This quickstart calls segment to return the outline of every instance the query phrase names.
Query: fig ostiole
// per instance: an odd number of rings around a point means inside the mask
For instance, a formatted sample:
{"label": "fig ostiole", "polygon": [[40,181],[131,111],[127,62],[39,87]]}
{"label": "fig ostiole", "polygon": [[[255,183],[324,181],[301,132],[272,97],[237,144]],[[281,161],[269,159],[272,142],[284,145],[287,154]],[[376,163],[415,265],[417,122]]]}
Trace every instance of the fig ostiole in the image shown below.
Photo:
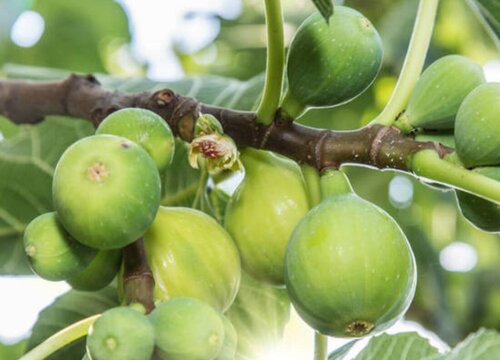
{"label": "fig ostiole", "polygon": [[162,301],[178,297],[192,297],[205,302],[221,312],[225,311],[233,302],[238,290],[241,275],[240,260],[237,249],[228,233],[212,218],[199,210],[177,207],[160,207],[154,222],[144,236],[147,259],[152,271],[155,282],[154,296],[156,301]]}
{"label": "fig ostiole", "polygon": [[90,356],[92,360],[150,360],[154,350],[155,342],[155,331],[153,325],[146,316],[131,308],[125,307],[118,307],[106,311],[98,318],[90,328],[87,337],[87,352]]}
{"label": "fig ostiole", "polygon": [[190,298],[177,298],[160,303],[149,316],[155,332],[155,340],[159,355],[165,360],[215,360],[223,347],[225,335],[225,327],[222,317],[217,311],[207,304],[201,301]]}
{"label": "fig ostiole", "polygon": [[141,237],[153,221],[160,202],[161,185],[159,173],[151,157],[137,144],[125,138],[112,135],[95,135],[77,141],[64,152],[55,169],[52,188],[54,205],[61,223],[74,238],[85,245],[99,249],[114,249],[123,247]]}
{"label": "fig ostiole", "polygon": [[39,216],[31,221],[28,225],[24,233],[24,249],[29,261],[30,265],[34,272],[44,279],[54,281],[66,280],[80,272],[93,261],[98,251],[86,246],[75,240],[64,228],[53,211]]}
{"label": "fig ostiole", "polygon": [[415,260],[407,239],[395,221],[381,209],[351,193],[347,194],[328,196],[308,213],[295,229],[290,239],[286,255],[286,284],[290,298],[300,316],[312,327],[323,334],[339,337],[359,337],[382,331],[397,321],[405,312],[413,299],[416,283],[416,269]]}
{"label": "fig ostiole", "polygon": [[460,159],[466,167],[487,166],[495,166],[500,165],[500,83],[488,83],[481,85],[468,94],[460,106],[457,116],[455,126],[455,134],[456,150]]}
{"label": "fig ostiole", "polygon": [[236,243],[242,260],[242,266],[247,272],[257,279],[276,285],[284,285],[284,260],[286,245],[294,227],[308,211],[308,199],[303,178],[300,169],[296,163],[265,151],[247,148],[243,150],[240,158],[245,168],[245,177],[231,198],[227,206],[224,224]]}
{"label": "fig ostiole", "polygon": [[453,129],[457,112],[464,98],[474,89],[486,81],[481,66],[461,55],[448,55],[432,63],[422,74],[417,82],[405,111],[394,124],[405,132],[411,132],[414,128],[437,129]]}
{"label": "fig ostiole", "polygon": [[172,132],[165,120],[155,113],[149,110],[137,108],[125,108],[109,114],[99,125],[95,134],[108,134],[120,136],[128,139],[140,145],[151,157],[154,161],[160,173],[162,173],[172,161],[175,148],[175,140]]}
{"label": "fig ostiole", "polygon": [[343,6],[336,6],[334,14],[328,24],[319,13],[313,14],[303,22],[292,39],[288,53],[286,69],[288,84],[288,88],[281,107],[286,114],[293,118],[299,117],[306,107],[324,107],[340,105],[353,99],[366,90],[376,77],[382,64],[383,50],[381,38],[369,20],[356,10]]}
{"label": "fig ostiole", "polygon": [[[457,201],[462,214],[472,225],[484,231],[493,233],[500,232],[500,205],[462,191],[458,190],[456,192]],[[500,167],[480,167],[473,170],[480,174],[494,179],[500,181]]]}

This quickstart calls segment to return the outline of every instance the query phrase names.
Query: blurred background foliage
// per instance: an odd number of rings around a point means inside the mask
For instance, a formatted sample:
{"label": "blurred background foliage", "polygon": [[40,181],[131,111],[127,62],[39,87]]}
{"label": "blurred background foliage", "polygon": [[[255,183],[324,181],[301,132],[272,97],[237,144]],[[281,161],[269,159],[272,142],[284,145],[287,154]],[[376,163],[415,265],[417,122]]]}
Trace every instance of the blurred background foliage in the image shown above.
{"label": "blurred background foliage", "polygon": [[[381,172],[361,167],[349,167],[347,171],[359,195],[379,205],[395,217],[409,238],[418,260],[419,278],[416,298],[407,316],[435,332],[452,345],[481,326],[500,329],[500,236],[481,232],[465,221],[458,211],[453,191],[442,191],[419,182],[411,176],[390,171]],[[125,3],[106,0],[0,0],[0,65],[17,64],[48,67],[81,72],[105,73],[118,76],[146,76],[152,64],[134,49],[134,40]],[[184,21],[170,42],[171,47],[158,50],[175,54],[175,65],[187,76],[217,75],[243,80],[251,79],[263,72],[265,67],[265,28],[262,0],[243,0],[239,11],[230,16],[207,10],[186,13]],[[309,110],[299,121],[310,126],[344,130],[357,128],[369,122],[388,100],[404,57],[417,7],[417,0],[380,0],[376,1],[346,0],[345,4],[360,10],[372,21],[381,34],[385,49],[384,67],[374,85],[360,97],[348,104],[337,108]],[[499,58],[498,50],[465,0],[442,0],[434,37],[427,59],[427,64],[446,54],[460,53],[483,65]],[[313,10],[312,2],[304,0],[284,0],[286,42],[289,42],[296,28]],[[44,19],[39,39],[13,41],[15,24],[26,11],[34,11],[39,17],[28,18],[32,23]],[[199,27],[189,28],[192,19],[201,18],[210,22],[213,35],[207,34],[209,40],[195,46],[189,46],[189,37],[208,30]]]}

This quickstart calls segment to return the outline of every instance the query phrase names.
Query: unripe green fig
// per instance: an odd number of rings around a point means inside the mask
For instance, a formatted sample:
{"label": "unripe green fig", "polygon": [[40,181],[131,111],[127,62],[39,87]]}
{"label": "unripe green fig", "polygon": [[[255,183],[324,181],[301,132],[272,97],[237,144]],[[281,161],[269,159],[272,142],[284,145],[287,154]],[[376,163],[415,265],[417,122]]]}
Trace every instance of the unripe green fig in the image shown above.
{"label": "unripe green fig", "polygon": [[240,261],[237,249],[229,235],[213,218],[198,210],[178,207],[160,207],[156,217],[144,238],[147,259],[152,271],[155,281],[154,297],[156,301],[162,301],[178,297],[192,297],[205,302],[221,312],[225,311],[233,302],[238,290],[240,279]]}
{"label": "unripe green fig", "polygon": [[58,220],[55,213],[51,212],[39,216],[30,222],[24,233],[24,249],[29,261],[30,265],[34,272],[44,279],[55,281],[65,280],[83,270],[94,258],[97,252],[95,249],[85,246],[74,239],[70,235],[63,227]]}
{"label": "unripe green fig", "polygon": [[479,166],[500,165],[500,83],[487,83],[478,87],[467,96],[460,107],[456,118],[455,131],[456,151],[464,165],[470,167]]}
{"label": "unripe green fig", "polygon": [[452,133],[440,134],[433,134],[421,133],[423,134],[418,134],[415,136],[415,140],[423,142],[430,141],[436,142],[452,148],[455,148],[455,143],[454,136]]}
{"label": "unripe green fig", "polygon": [[243,267],[249,274],[258,279],[276,285],[284,285],[284,260],[286,245],[294,227],[308,211],[308,201],[303,179],[300,169],[296,163],[265,151],[247,148],[243,150],[240,157],[245,169],[245,177],[233,195],[228,204],[225,216],[225,227],[232,236],[239,250]]}
{"label": "unripe green fig", "polygon": [[78,140],[64,152],[55,169],[53,181],[53,199],[60,221],[72,236],[85,245],[100,249],[114,249],[123,247],[141,237],[152,222],[159,206],[161,186],[159,174],[151,157],[137,144],[125,138],[112,135],[96,135]]}
{"label": "unripe green fig", "polygon": [[149,110],[137,108],[125,108],[112,113],[105,118],[100,124],[96,131],[96,134],[108,134],[122,136],[142,146],[153,159],[160,173],[162,173],[170,163],[173,157],[175,146],[175,140],[172,132],[165,120],[155,113]]}
{"label": "unripe green fig", "polygon": [[415,260],[407,239],[395,221],[381,209],[353,194],[329,196],[311,210],[296,228],[289,242],[286,257],[286,283],[290,298],[300,316],[312,327],[323,334],[339,337],[359,337],[386,329],[400,318],[405,312],[413,299],[416,283],[416,269]]}
{"label": "unripe green fig", "polygon": [[221,349],[215,360],[234,360],[236,355],[237,347],[237,342],[238,340],[236,331],[234,327],[227,317],[222,316],[224,327],[224,333],[225,335],[223,344]]}
{"label": "unripe green fig", "polygon": [[398,119],[395,124],[404,131],[409,132],[414,128],[437,129],[453,129],[457,112],[464,98],[475,88],[485,82],[484,74],[481,66],[463,56],[457,55],[450,55],[441,58],[430,65],[422,74],[417,83],[411,96],[406,110]]}
{"label": "unripe green fig", "polygon": [[109,285],[115,277],[120,269],[122,257],[122,253],[121,250],[100,250],[90,264],[86,267],[83,270],[67,280],[68,284],[74,289],[82,291],[97,291]]}
{"label": "unripe green fig", "polygon": [[207,304],[199,300],[188,298],[177,298],[162,303],[156,307],[149,316],[155,330],[156,345],[159,353],[163,360],[214,360],[221,351],[225,336],[224,331],[224,324],[221,315],[215,310]]}
{"label": "unripe green fig", "polygon": [[101,315],[90,328],[87,337],[87,352],[93,360],[150,360],[154,350],[155,342],[155,332],[154,327],[148,317],[133,309],[126,307],[121,307],[108,310]]}
{"label": "unripe green fig", "polygon": [[[457,190],[456,193],[457,201],[460,209],[465,218],[474,226],[484,231],[491,232],[500,232],[500,205],[462,191]],[[500,167],[484,167],[474,169],[474,171],[491,178],[500,181]]]}
{"label": "unripe green fig", "polygon": [[294,118],[298,117],[303,111],[306,106],[312,106],[319,107],[340,105],[353,99],[366,90],[376,77],[382,64],[383,50],[381,38],[369,20],[356,10],[342,6],[336,6],[334,14],[328,24],[319,13],[313,14],[304,21],[297,31],[289,47],[286,71],[288,82],[288,89],[283,102],[282,107],[287,114]]}

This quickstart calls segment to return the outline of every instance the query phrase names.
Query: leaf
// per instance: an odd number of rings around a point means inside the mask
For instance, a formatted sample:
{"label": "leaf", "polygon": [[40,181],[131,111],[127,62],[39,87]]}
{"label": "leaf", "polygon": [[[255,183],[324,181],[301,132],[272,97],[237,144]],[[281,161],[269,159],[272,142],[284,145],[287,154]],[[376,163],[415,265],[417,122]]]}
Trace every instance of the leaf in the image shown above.
{"label": "leaf", "polygon": [[329,22],[330,17],[333,15],[334,9],[333,1],[331,0],[312,0],[314,4],[318,10],[325,20],[327,22]]}
{"label": "leaf", "polygon": [[328,356],[328,360],[341,360],[351,349],[357,342],[360,339],[355,339],[343,345],[334,351]]}
{"label": "leaf", "polygon": [[434,355],[438,354],[438,350],[429,344],[428,340],[423,338],[415,332],[407,332],[393,335],[385,334],[372,338],[368,344],[363,350],[354,360],[391,360],[395,359],[416,360],[434,360]]}
{"label": "leaf", "polygon": [[[81,292],[72,290],[56,299],[53,303],[41,312],[32,330],[32,334],[28,343],[28,350],[33,348],[55,333],[80,320],[95,314],[101,313],[107,309],[115,307],[119,305],[116,289],[112,287],[108,287],[98,292]],[[82,338],[66,346],[48,358],[50,360],[80,359],[85,351],[85,339]]]}
{"label": "leaf", "polygon": [[478,332],[470,335],[463,341],[457,345],[454,349],[439,360],[497,360],[500,355],[500,333],[493,330],[480,329]]}
{"label": "leaf", "polygon": [[5,345],[0,343],[0,359],[5,360],[14,360],[18,359],[24,354],[27,344],[27,340],[23,340],[13,345]]}
{"label": "leaf", "polygon": [[92,127],[89,122],[53,116],[36,125],[17,126],[16,133],[0,142],[0,274],[18,274],[29,273],[24,254],[20,241],[25,228],[30,221],[38,215],[52,210],[51,181],[54,168],[62,152],[71,144],[78,139],[92,133]]}
{"label": "leaf", "polygon": [[19,131],[19,127],[17,126],[8,119],[7,118],[0,115],[0,142],[3,139],[9,138],[13,136]]}
{"label": "leaf", "polygon": [[478,16],[489,34],[493,39],[498,48],[500,48],[500,1],[496,0],[468,0],[468,3]]}

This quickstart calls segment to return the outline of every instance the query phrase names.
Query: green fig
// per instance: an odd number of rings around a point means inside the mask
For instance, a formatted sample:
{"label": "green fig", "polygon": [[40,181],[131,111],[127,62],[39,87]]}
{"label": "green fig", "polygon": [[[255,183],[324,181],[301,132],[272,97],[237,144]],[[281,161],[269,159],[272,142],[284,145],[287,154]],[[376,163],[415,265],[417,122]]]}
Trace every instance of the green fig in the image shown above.
{"label": "green fig", "polygon": [[225,227],[232,236],[240,252],[243,268],[255,278],[276,285],[284,285],[284,260],[286,245],[294,227],[308,211],[308,201],[303,179],[300,169],[296,163],[268,152],[249,148],[242,151],[241,160],[245,169],[245,178],[234,193],[227,206],[225,217]]}
{"label": "green fig", "polygon": [[313,14],[304,21],[297,31],[289,47],[286,70],[288,82],[288,88],[282,106],[283,110],[293,118],[298,117],[304,110],[308,106],[320,107],[340,105],[353,99],[366,90],[376,77],[381,67],[383,54],[382,42],[378,33],[369,20],[356,10],[342,6],[335,6],[334,14],[328,23],[324,19],[319,13]]}
{"label": "green fig", "polygon": [[120,307],[108,310],[99,317],[90,328],[87,337],[87,352],[93,360],[150,360],[154,350],[155,342],[155,330],[148,317],[133,309],[126,307]]}
{"label": "green fig", "polygon": [[165,360],[215,360],[222,348],[225,336],[224,329],[224,324],[221,315],[215,310],[207,304],[199,300],[188,298],[176,298],[162,303],[155,308],[149,317],[154,327],[156,344],[160,356]]}
{"label": "green fig", "polygon": [[457,112],[464,98],[475,88],[485,82],[484,74],[481,66],[461,55],[450,55],[441,58],[430,65],[422,74],[417,82],[405,111],[394,124],[404,131],[409,132],[415,128],[436,129],[453,129]]}
{"label": "green fig", "polygon": [[423,133],[415,136],[415,140],[423,142],[430,141],[436,142],[442,144],[451,148],[455,148],[455,144],[454,135],[450,133],[451,134],[445,133],[447,134],[431,134]]}
{"label": "green fig", "polygon": [[286,283],[290,298],[300,316],[312,327],[323,334],[339,337],[359,337],[386,329],[400,318],[405,312],[413,299],[416,283],[416,269],[415,260],[407,239],[395,221],[381,209],[353,194],[327,196],[322,202],[308,213],[295,229],[288,246],[286,257]]}
{"label": "green fig", "polygon": [[467,96],[461,105],[456,118],[455,133],[456,150],[459,157],[466,167],[484,166],[493,166],[500,165],[500,83],[487,83],[478,87]]}
{"label": "green fig", "polygon": [[175,140],[172,132],[165,120],[155,113],[146,109],[134,108],[125,108],[112,113],[105,118],[100,124],[96,131],[96,134],[110,134],[124,137],[142,146],[153,159],[160,173],[162,173],[171,162],[173,157],[175,146]]}
{"label": "green fig", "polygon": [[284,333],[284,329],[290,318],[290,302],[288,298],[286,289],[280,289],[258,281],[254,279],[243,271],[242,274],[242,280],[238,294],[233,304],[226,313],[226,315],[233,325],[237,334],[237,354],[236,359],[252,359],[257,358],[262,349],[271,346],[280,341]]}
{"label": "green fig", "polygon": [[30,222],[25,231],[24,236],[24,249],[29,261],[30,265],[34,272],[44,279],[55,281],[65,280],[83,270],[94,258],[97,252],[95,249],[85,246],[72,238],[59,222],[54,212],[50,212],[39,216]]}
{"label": "green fig", "polygon": [[154,292],[155,300],[160,301],[178,297],[192,297],[205,302],[222,312],[226,310],[234,300],[239,287],[240,277],[240,261],[237,249],[228,233],[211,217],[200,211],[187,208],[174,208],[160,207],[157,216],[144,238],[145,242],[146,255],[155,280],[155,288]]}
{"label": "green fig", "polygon": [[[500,205],[462,191],[457,190],[456,195],[459,207],[465,218],[474,226],[484,231],[491,232],[500,232]],[[500,181],[500,167],[484,167],[474,169],[476,172],[494,179]]]}
{"label": "green fig", "polygon": [[227,317],[222,316],[224,327],[224,333],[225,335],[223,344],[221,349],[215,360],[234,360],[236,355],[237,347],[237,342],[238,340],[236,331],[234,327]]}
{"label": "green fig", "polygon": [[120,270],[122,255],[121,250],[100,250],[90,264],[80,272],[67,280],[68,284],[72,286],[73,289],[83,291],[97,291],[105,287],[110,284]]}
{"label": "green fig", "polygon": [[72,236],[85,245],[100,249],[113,249],[123,247],[141,237],[152,222],[159,206],[161,186],[159,174],[151,157],[138,145],[128,139],[112,135],[96,135],[78,140],[64,152],[56,167],[53,180],[53,199],[60,221]]}

